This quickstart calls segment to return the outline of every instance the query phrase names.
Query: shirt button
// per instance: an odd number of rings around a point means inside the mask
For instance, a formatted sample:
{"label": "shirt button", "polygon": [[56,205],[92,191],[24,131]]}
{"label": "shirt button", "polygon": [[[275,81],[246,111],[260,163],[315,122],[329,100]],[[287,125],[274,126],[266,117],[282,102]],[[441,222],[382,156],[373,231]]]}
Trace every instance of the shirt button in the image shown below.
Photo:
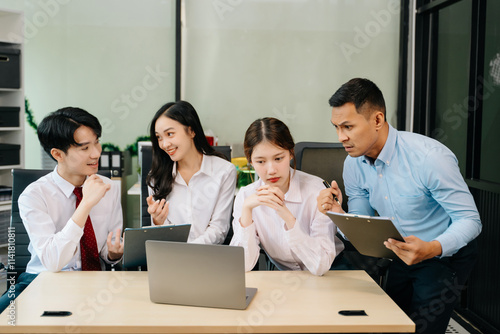
{"label": "shirt button", "polygon": [[394,218],[396,217],[391,217],[392,220],[396,219]]}
{"label": "shirt button", "polygon": [[388,198],[386,195],[385,197],[386,201]]}
{"label": "shirt button", "polygon": [[379,174],[379,177],[382,178],[382,174]]}

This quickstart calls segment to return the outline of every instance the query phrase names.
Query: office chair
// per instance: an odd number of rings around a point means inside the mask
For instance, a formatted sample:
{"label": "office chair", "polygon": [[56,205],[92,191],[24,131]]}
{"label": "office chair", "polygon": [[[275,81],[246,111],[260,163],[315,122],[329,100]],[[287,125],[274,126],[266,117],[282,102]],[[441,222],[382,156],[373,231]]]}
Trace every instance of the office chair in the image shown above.
{"label": "office chair", "polygon": [[[343,199],[342,207],[345,212],[348,212],[347,202],[348,202],[345,192],[343,177],[343,166],[347,153],[341,143],[300,142],[295,144],[295,156],[297,169],[319,177],[329,182],[336,181],[342,193]],[[381,259],[367,256],[360,254],[350,242],[344,239],[340,233],[337,233],[337,237],[345,244],[344,257],[357,269],[364,270],[376,281],[382,286],[385,284],[385,280],[386,270],[389,263],[386,259]]]}
{"label": "office chair", "polygon": [[14,273],[16,280],[21,273],[25,272],[27,264],[31,258],[31,253],[28,251],[29,239],[27,232],[23,224],[19,213],[18,200],[20,195],[28,185],[52,171],[53,170],[41,170],[19,169],[12,169],[13,183],[12,192],[11,215],[10,226],[13,231],[15,231],[15,239],[14,243],[15,247],[14,255],[15,255],[14,267],[8,269],[9,273]]}
{"label": "office chair", "polygon": [[[222,153],[226,158],[230,163],[231,161],[232,154],[232,150],[231,146],[213,146],[214,149],[218,152]],[[232,224],[232,210],[234,209],[231,209],[231,213],[230,217],[231,217],[229,224],[229,229],[226,237],[223,243],[225,245],[229,245],[230,242],[234,233],[233,231]]]}
{"label": "office chair", "polygon": [[[14,268],[9,268],[8,272],[13,272],[17,280],[18,276],[26,270],[26,267],[31,258],[31,254],[28,250],[30,240],[19,213],[18,200],[20,195],[28,185],[49,173],[53,170],[17,169],[12,169],[11,173],[13,177],[12,197],[11,206],[11,215],[10,226],[15,232],[15,257]],[[107,170],[103,171],[98,171],[98,174],[108,177],[111,177],[111,171]],[[119,266],[110,265],[106,264],[106,270],[115,270],[119,269]]]}
{"label": "office chair", "polygon": [[215,150],[216,151],[223,154],[229,162],[231,162],[232,152],[231,146],[213,146],[213,147]]}
{"label": "office chair", "polygon": [[342,207],[347,213],[347,198],[345,194],[342,174],[344,161],[347,155],[347,153],[341,143],[300,142],[295,145],[295,152],[296,168],[307,173],[318,176],[329,183],[333,180],[336,181],[342,193],[343,199]]}
{"label": "office chair", "polygon": [[141,201],[140,212],[141,226],[151,226],[151,217],[147,210],[148,210],[147,197],[149,196],[147,183],[146,180],[148,174],[151,168],[152,162],[152,145],[139,145],[140,154],[141,154],[139,161],[141,169],[141,182],[140,195]]}

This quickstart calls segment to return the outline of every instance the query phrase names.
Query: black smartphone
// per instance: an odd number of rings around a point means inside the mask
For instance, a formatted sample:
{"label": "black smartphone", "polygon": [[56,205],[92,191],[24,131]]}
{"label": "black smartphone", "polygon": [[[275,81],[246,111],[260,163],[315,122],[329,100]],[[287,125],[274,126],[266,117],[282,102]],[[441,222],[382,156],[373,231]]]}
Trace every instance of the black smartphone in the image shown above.
{"label": "black smartphone", "polygon": [[363,310],[342,310],[338,312],[340,315],[349,316],[365,316],[367,315],[365,311]]}
{"label": "black smartphone", "polygon": [[68,316],[72,315],[72,312],[68,311],[44,311],[44,313],[40,316],[48,316],[59,317]]}

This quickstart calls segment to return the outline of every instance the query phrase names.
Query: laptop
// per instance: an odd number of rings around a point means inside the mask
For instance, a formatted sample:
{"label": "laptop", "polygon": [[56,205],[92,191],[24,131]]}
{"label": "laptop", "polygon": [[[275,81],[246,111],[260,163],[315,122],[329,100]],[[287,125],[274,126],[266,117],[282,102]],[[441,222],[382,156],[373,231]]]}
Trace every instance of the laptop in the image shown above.
{"label": "laptop", "polygon": [[126,228],[124,231],[124,244],[123,267],[128,268],[133,267],[146,266],[147,262],[146,257],[146,251],[145,244],[146,240],[156,240],[169,241],[186,242],[189,235],[191,224],[184,224],[182,225],[171,225],[135,228]]}
{"label": "laptop", "polygon": [[342,214],[328,211],[326,213],[330,218],[353,245],[359,253],[369,256],[383,258],[394,259],[398,256],[391,250],[385,247],[384,242],[390,238],[404,242],[404,239],[396,228],[391,220],[387,218],[375,216],[367,216],[348,214]]}
{"label": "laptop", "polygon": [[238,246],[197,244],[187,243],[152,241],[146,241],[146,248],[150,297],[151,301],[157,303],[232,309],[245,310],[257,292],[257,288],[245,288],[244,248]]}

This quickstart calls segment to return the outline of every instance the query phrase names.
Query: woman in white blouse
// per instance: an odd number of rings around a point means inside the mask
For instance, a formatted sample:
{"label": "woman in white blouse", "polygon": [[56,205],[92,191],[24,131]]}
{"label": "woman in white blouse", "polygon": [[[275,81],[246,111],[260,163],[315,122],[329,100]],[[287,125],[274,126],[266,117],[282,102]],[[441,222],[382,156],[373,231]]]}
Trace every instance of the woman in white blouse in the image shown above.
{"label": "woman in white blouse", "polygon": [[152,166],[147,178],[150,195],[147,199],[149,212],[152,218],[153,225],[168,225],[191,224],[188,242],[208,244],[222,244],[228,232],[236,181],[236,170],[233,164],[228,161],[210,146],[205,136],[201,123],[194,107],[186,101],[179,101],[165,104],[158,111],[152,120],[150,130],[152,141]]}
{"label": "woman in white blouse", "polygon": [[276,118],[262,118],[252,123],[246,132],[244,142],[245,155],[258,174],[259,180],[245,187],[241,188],[235,200],[233,225],[234,235],[231,244],[245,247],[245,267],[248,272],[254,267],[259,257],[260,247],[264,249],[272,262],[279,270],[307,270],[316,275],[322,275],[329,270],[335,258],[343,249],[343,243],[335,236],[336,227],[328,217],[317,210],[316,201],[317,194],[324,186],[320,178],[291,168],[289,163],[294,157],[294,141],[286,125]]}

